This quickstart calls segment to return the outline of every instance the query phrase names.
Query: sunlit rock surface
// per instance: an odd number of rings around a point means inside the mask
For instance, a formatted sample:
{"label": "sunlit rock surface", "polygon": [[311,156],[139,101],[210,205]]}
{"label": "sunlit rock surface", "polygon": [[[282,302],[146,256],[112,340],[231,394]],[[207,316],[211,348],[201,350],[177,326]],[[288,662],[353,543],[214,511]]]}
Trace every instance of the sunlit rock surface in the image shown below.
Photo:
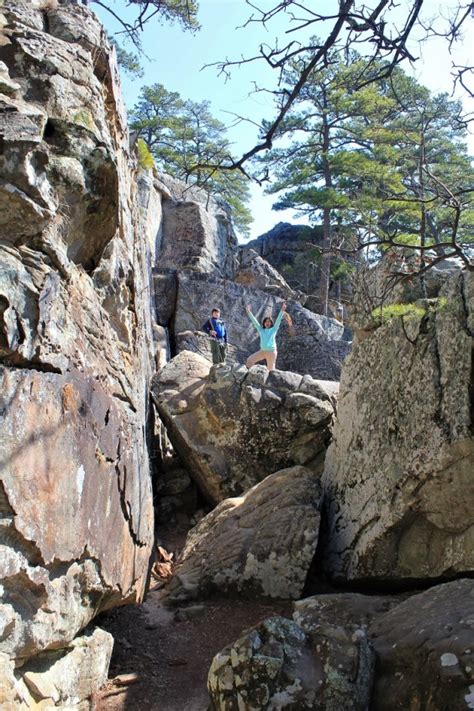
{"label": "sunlit rock surface", "polygon": [[224,500],[189,533],[169,587],[172,599],[176,600],[206,597],[213,592],[240,593],[246,596],[285,599],[295,599],[301,595],[308,571],[316,549],[319,528],[321,489],[318,474],[301,466],[296,466],[272,474],[241,496]]}
{"label": "sunlit rock surface", "polygon": [[442,288],[437,301],[418,302],[423,311],[389,319],[357,343],[344,368],[336,423],[333,432],[334,440],[328,451],[324,477],[328,515],[328,529],[324,547],[327,569],[333,577],[341,579],[376,579],[395,582],[450,577],[474,570],[474,444],[472,428],[472,387],[474,316],[474,275],[465,271],[452,277]]}
{"label": "sunlit rock surface", "polygon": [[152,391],[158,411],[166,426],[171,441],[203,493],[211,503],[216,503],[227,497],[241,494],[268,475],[282,468],[297,464],[311,466],[311,462],[325,451],[330,435],[330,429],[333,417],[336,388],[334,383],[327,383],[294,373],[276,370],[270,373],[264,365],[251,368],[226,366],[210,370],[210,362],[197,354],[183,350],[155,376]]}
{"label": "sunlit rock surface", "polygon": [[6,1],[0,10],[3,33],[0,53],[2,84],[8,91],[0,97],[0,129],[2,140],[0,195],[0,463],[0,579],[2,587],[0,651],[12,658],[29,658],[43,651],[65,647],[100,610],[130,600],[140,600],[144,592],[153,535],[153,513],[147,449],[148,385],[153,368],[153,341],[150,300],[151,267],[157,243],[146,222],[156,198],[145,199],[146,186],[136,187],[130,169],[127,124],[121,102],[115,60],[102,29],[92,13],[77,4],[50,11],[35,10],[30,3]]}

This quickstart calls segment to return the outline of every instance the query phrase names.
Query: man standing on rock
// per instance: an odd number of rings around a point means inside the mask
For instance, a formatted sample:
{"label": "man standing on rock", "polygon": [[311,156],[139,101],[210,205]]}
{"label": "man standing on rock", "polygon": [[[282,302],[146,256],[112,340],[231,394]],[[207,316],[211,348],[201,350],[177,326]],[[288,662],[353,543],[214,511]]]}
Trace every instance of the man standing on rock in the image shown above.
{"label": "man standing on rock", "polygon": [[210,337],[210,343],[213,363],[214,365],[225,364],[227,344],[227,331],[225,323],[220,317],[220,309],[214,308],[211,313],[211,317],[206,321],[202,328]]}

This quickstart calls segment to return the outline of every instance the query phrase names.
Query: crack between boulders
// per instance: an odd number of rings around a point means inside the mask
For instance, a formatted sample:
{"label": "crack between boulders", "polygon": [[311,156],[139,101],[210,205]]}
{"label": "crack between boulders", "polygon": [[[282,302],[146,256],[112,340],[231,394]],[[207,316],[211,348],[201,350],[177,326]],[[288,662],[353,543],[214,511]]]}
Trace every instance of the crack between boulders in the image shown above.
{"label": "crack between boulders", "polygon": [[[123,394],[116,392],[112,392],[111,395],[127,405],[131,411],[135,414],[137,413],[137,409],[133,403],[130,397],[125,394]],[[119,380],[120,385],[122,385]]]}
{"label": "crack between boulders", "polygon": [[121,458],[120,447],[120,441],[118,445],[117,456],[115,463],[115,469],[117,480],[117,485],[122,513],[128,528],[130,536],[136,547],[141,548],[146,547],[146,543],[141,541],[133,526],[133,515],[130,509],[130,504],[126,497],[127,469],[125,464],[123,467],[123,486],[120,485],[121,473],[119,463]]}

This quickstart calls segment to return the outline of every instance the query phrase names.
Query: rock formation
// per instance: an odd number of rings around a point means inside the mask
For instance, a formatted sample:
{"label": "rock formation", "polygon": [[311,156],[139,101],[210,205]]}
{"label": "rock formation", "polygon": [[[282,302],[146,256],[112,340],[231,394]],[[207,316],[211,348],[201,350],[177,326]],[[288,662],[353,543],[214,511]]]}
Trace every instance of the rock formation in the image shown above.
{"label": "rock formation", "polygon": [[[39,669],[50,649],[65,659],[73,639],[99,611],[126,601],[140,600],[144,593],[153,536],[153,513],[147,445],[148,385],[154,367],[150,296],[151,268],[155,252],[154,237],[146,220],[157,208],[158,194],[145,196],[146,186],[134,186],[126,120],[121,101],[114,57],[100,24],[86,8],[72,5],[54,10],[37,11],[27,2],[2,3],[0,127],[2,147],[0,193],[0,399],[1,518],[0,577],[2,587],[0,651],[36,672],[27,660],[34,658]],[[58,690],[58,704],[66,700]],[[30,689],[37,701],[41,694]]]}
{"label": "rock formation", "polygon": [[361,628],[367,633],[375,652],[377,660],[370,706],[374,711],[392,711],[412,708],[460,711],[470,707],[474,682],[474,651],[472,647],[474,624],[474,580],[463,579],[434,587],[421,593],[397,598],[393,596],[372,596],[347,593],[314,596],[294,603],[294,620],[307,633],[319,632],[333,625],[341,625],[351,633]]}
{"label": "rock formation", "polygon": [[161,227],[160,252],[157,268],[159,273],[187,268],[207,274],[215,274],[227,278],[232,277],[235,270],[236,262],[237,239],[232,226],[229,206],[224,202],[211,197],[202,190],[185,184],[166,175],[161,174],[155,186],[164,195],[163,216]]}
{"label": "rock formation", "polygon": [[288,708],[299,709],[323,709],[327,711],[364,711],[368,708],[374,659],[365,634],[360,630],[358,635],[353,637],[341,628],[327,628],[323,632],[308,634],[293,621],[281,617],[271,617],[257,627],[247,631],[233,644],[227,646],[215,657],[209,670],[208,685],[211,701],[211,708],[220,711],[236,711],[243,708],[252,711]]}
{"label": "rock formation", "polygon": [[472,402],[469,387],[473,360],[472,339],[474,332],[474,279],[472,273],[463,272],[446,281],[436,302],[420,302],[421,311],[392,318],[358,342],[346,364],[342,379],[337,421],[333,433],[334,441],[328,452],[324,477],[329,524],[325,548],[327,569],[334,578],[345,579],[401,581],[447,578],[474,570],[474,478],[474,441],[472,435]]}
{"label": "rock formation", "polygon": [[[207,339],[203,334],[195,333],[209,316],[211,310],[217,303],[228,326],[230,344],[229,363],[244,363],[249,354],[259,349],[258,335],[246,315],[245,306],[250,304],[255,315],[259,321],[271,313],[275,319],[283,301],[280,297],[230,280],[211,275],[183,269],[177,273],[174,305],[173,328],[178,344],[182,344],[185,336],[186,349],[196,351],[209,358],[209,348]],[[352,347],[344,338],[344,327],[337,321],[312,312],[302,306],[296,301],[289,301],[288,311],[293,321],[294,331],[290,332],[286,323],[282,324],[277,337],[278,355],[277,368],[303,374],[308,374],[317,379],[339,380],[341,365]],[[169,292],[169,284],[165,288]]]}
{"label": "rock formation", "polygon": [[252,249],[246,249],[241,255],[239,266],[234,276],[234,280],[238,283],[270,293],[283,299],[295,299],[303,297],[302,303],[304,304],[304,294],[291,288],[283,277],[271,264],[261,257]]}
{"label": "rock formation", "polygon": [[214,659],[209,672],[208,683],[214,709],[256,708],[266,710],[286,707],[332,709],[370,709],[374,711],[392,711],[415,708],[437,711],[462,711],[473,706],[474,678],[474,652],[472,645],[474,622],[474,580],[464,579],[441,585],[403,599],[392,596],[367,596],[349,593],[318,595],[294,603],[294,622],[284,618],[271,618],[244,633],[235,643],[224,648]]}
{"label": "rock formation", "polygon": [[318,474],[299,465],[272,474],[241,496],[224,500],[189,533],[169,587],[171,599],[176,600],[203,598],[214,592],[243,594],[247,597],[270,597],[282,599],[297,599],[302,593],[307,573],[316,549],[320,518],[320,501],[321,489]]}
{"label": "rock formation", "polygon": [[271,473],[296,464],[310,464],[325,448],[330,435],[330,427],[334,410],[332,385],[290,372],[278,371],[269,372],[264,366],[255,366],[249,371],[244,367],[220,367],[209,375],[210,363],[195,353],[183,351],[161,370],[153,380],[152,393],[159,413],[166,426],[171,441],[207,499],[214,504],[229,496],[239,495]]}
{"label": "rock formation", "polygon": [[[149,447],[155,423],[160,473],[154,487],[160,517],[177,510],[192,514],[201,494],[216,508],[191,531],[168,590],[174,600],[205,597],[212,593],[293,599],[302,595],[310,570],[320,574],[322,564],[332,580],[369,587],[375,581],[394,594],[370,596],[347,592],[297,601],[293,621],[274,617],[245,632],[214,659],[208,680],[215,709],[313,708],[388,711],[405,708],[455,711],[474,707],[472,640],[474,612],[474,581],[461,578],[414,595],[415,587],[472,575],[474,564],[472,385],[474,318],[474,278],[454,264],[426,275],[424,286],[403,283],[391,295],[399,310],[374,315],[371,293],[357,291],[353,315],[357,343],[344,368],[337,423],[322,477],[324,454],[331,437],[340,368],[351,347],[343,325],[311,311],[311,294],[301,292],[296,272],[317,241],[314,231],[283,227],[239,249],[226,204],[156,171],[139,170],[129,143],[114,54],[98,21],[84,5],[3,0],[0,15],[0,499],[0,707],[7,709],[74,707],[82,711],[106,677],[112,646],[110,635],[87,625],[103,610],[144,598],[154,531]],[[284,298],[294,322],[294,334],[283,325],[278,338],[278,371],[240,365],[259,344],[244,309],[249,302],[258,318],[278,311]],[[198,331],[214,305],[221,308],[230,328],[228,365],[211,369],[208,338]],[[154,422],[148,394],[155,367],[152,394],[161,421]],[[326,524],[318,531],[322,499]],[[377,290],[383,270],[372,274]],[[168,436],[175,451],[160,446]],[[278,273],[287,262],[296,269]]]}
{"label": "rock formation", "polygon": [[342,361],[350,351],[347,332],[338,320],[317,314],[303,307],[307,295],[290,287],[280,273],[252,250],[246,250],[239,262],[236,240],[225,204],[211,199],[202,191],[185,186],[163,175],[153,183],[163,193],[163,216],[158,237],[159,255],[154,273],[155,312],[158,324],[171,332],[171,351],[192,350],[211,360],[209,342],[201,328],[213,307],[219,307],[228,326],[230,343],[228,354],[228,363],[243,363],[249,354],[258,348],[258,338],[245,313],[245,307],[249,302],[258,318],[278,312],[283,299],[289,300],[288,309],[295,326],[291,333],[284,324],[278,336],[279,364],[280,368],[326,380],[339,380]]}
{"label": "rock formation", "polygon": [[[322,246],[323,236],[321,226],[296,225],[287,223],[279,223],[268,232],[240,246],[239,253],[241,268],[242,270],[251,258],[253,253],[284,276],[290,287],[300,292],[299,301],[309,309],[316,308],[318,303],[317,293],[320,283],[320,270],[318,266],[318,247]],[[338,278],[331,279],[329,287],[329,314],[336,315],[338,305],[351,303],[352,291],[348,278],[343,276]],[[345,258],[349,267],[355,263],[355,258]]]}

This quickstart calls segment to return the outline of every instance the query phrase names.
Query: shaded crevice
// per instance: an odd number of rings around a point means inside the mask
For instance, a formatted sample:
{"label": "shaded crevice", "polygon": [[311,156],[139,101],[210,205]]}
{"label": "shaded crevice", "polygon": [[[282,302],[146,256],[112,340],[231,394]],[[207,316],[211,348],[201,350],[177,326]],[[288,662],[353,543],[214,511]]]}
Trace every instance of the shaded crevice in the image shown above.
{"label": "shaded crevice", "polygon": [[2,366],[10,369],[23,370],[33,370],[33,371],[63,375],[63,371],[57,367],[47,363],[38,363],[24,359],[19,354],[15,353],[7,356],[0,356],[0,366]]}
{"label": "shaded crevice", "polygon": [[[147,543],[141,541],[133,526],[133,516],[130,504],[126,496],[127,474],[127,469],[126,465],[123,465],[123,484],[121,485],[122,472],[118,463],[114,465],[117,477],[117,484],[122,512],[125,521],[126,521],[131,539],[136,547],[141,548],[146,547]],[[120,459],[120,452],[118,452],[118,459]]]}
{"label": "shaded crevice", "polygon": [[48,595],[46,587],[44,583],[36,583],[30,579],[26,571],[23,570],[2,580],[3,593],[2,598],[3,603],[11,606],[16,613],[21,617],[23,621],[34,618],[39,609],[42,608],[47,601]]}
{"label": "shaded crevice", "polygon": [[137,410],[131,399],[127,396],[121,393],[115,392],[114,391],[111,395],[127,405],[134,414],[136,414]]}

